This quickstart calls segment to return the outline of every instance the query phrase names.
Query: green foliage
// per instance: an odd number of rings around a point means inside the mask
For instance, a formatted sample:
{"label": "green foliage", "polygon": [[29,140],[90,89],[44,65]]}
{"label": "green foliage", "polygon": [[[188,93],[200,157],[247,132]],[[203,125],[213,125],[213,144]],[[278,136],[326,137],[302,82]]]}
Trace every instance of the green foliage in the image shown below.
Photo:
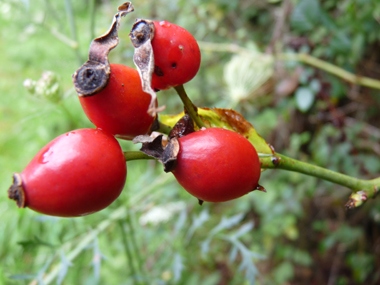
{"label": "green foliage", "polygon": [[[333,0],[327,1],[307,0],[300,0],[294,9],[291,16],[291,23],[294,31],[304,35],[307,33],[310,40],[317,46],[313,52],[316,55],[336,60],[338,64],[343,65],[347,67],[358,62],[363,55],[367,46],[372,43],[380,39],[379,35],[376,31],[378,27],[378,14],[380,10],[380,4],[378,1],[366,0],[361,1],[349,0],[345,1]],[[330,43],[327,45],[317,45],[326,40]]]}
{"label": "green foliage", "polygon": [[[268,193],[256,191],[235,201],[198,206],[197,201],[181,188],[170,174],[162,173],[162,166],[153,162],[129,161],[127,184],[120,198],[108,208],[94,215],[73,219],[64,219],[42,216],[27,209],[19,210],[6,197],[6,190],[10,185],[12,172],[21,171],[41,147],[60,134],[76,128],[92,127],[81,108],[72,86],[71,75],[84,62],[91,38],[106,32],[119,1],[71,1],[77,36],[76,42],[70,28],[70,10],[63,1],[39,1],[1,0],[0,5],[0,149],[0,183],[3,194],[0,199],[0,284],[28,284],[34,279],[51,278],[45,284],[208,284],[285,284],[324,284],[334,276],[337,284],[378,284],[380,207],[379,199],[367,202],[362,208],[347,212],[341,209],[349,194],[346,189],[296,173],[266,170],[260,181]],[[132,65],[133,50],[127,37],[134,18],[164,19],[185,27],[200,41],[240,45],[252,52],[245,63],[241,54],[233,56],[227,52],[202,51],[202,67],[197,77],[186,85],[187,92],[197,106],[228,108],[234,107],[254,126],[256,131],[279,152],[357,177],[374,178],[380,174],[379,145],[379,92],[346,84],[342,79],[294,62],[274,64],[273,57],[260,57],[271,40],[278,13],[283,11],[285,1],[143,1],[134,3],[136,12],[122,21],[119,46],[110,53],[110,61]],[[379,1],[295,0],[281,37],[274,47],[282,52],[289,50],[307,52],[351,71],[378,79],[375,67],[380,63],[378,58],[380,6]],[[180,101],[171,90],[158,93],[159,101],[168,105],[165,114],[177,114],[184,110]],[[281,79],[291,79],[290,93],[278,96],[274,88]],[[27,79],[42,86],[36,97],[30,96],[22,83]],[[53,81],[37,83],[45,71],[54,72]],[[137,150],[138,146],[120,140],[123,150]],[[334,259],[340,265],[333,275]],[[95,6],[94,15],[88,7],[92,2]],[[246,73],[236,67],[244,63]]]}

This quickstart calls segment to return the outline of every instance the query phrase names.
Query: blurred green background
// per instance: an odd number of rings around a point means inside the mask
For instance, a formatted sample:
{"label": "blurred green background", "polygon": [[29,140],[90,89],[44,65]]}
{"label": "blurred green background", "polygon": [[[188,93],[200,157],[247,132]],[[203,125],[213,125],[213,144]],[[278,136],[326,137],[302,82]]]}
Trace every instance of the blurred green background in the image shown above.
{"label": "blurred green background", "polygon": [[[12,173],[21,171],[43,145],[59,135],[76,128],[93,127],[82,111],[72,86],[71,75],[86,59],[91,40],[107,31],[120,2],[112,0],[57,1],[47,0],[0,0],[0,181],[2,192],[0,199],[0,284],[254,284],[380,284],[380,199],[374,199],[357,209],[346,211],[344,205],[350,193],[348,189],[296,173],[268,170],[263,173],[260,183],[267,189],[267,193],[257,191],[234,201],[218,204],[205,203],[201,208],[198,201],[181,188],[170,174],[163,173],[161,165],[152,161],[128,161],[128,177],[124,192],[110,207],[100,212],[83,218],[63,219],[40,215],[27,209],[19,210],[13,201],[8,201],[6,192],[12,181]],[[356,74],[380,80],[380,2],[375,0],[289,0],[203,1],[166,0],[158,1],[140,0],[133,3],[136,11],[122,19],[119,45],[110,53],[110,62],[132,65],[133,48],[127,36],[136,17],[173,22],[189,30],[200,43],[202,54],[202,63],[198,76],[184,86],[196,106],[233,108],[240,112],[278,152],[359,178],[380,177],[380,91],[351,84],[320,69],[291,60],[294,53],[306,53]],[[180,100],[172,90],[158,92],[159,103],[168,106],[164,113],[173,114],[183,110]],[[139,149],[130,142],[120,141],[124,150]]]}

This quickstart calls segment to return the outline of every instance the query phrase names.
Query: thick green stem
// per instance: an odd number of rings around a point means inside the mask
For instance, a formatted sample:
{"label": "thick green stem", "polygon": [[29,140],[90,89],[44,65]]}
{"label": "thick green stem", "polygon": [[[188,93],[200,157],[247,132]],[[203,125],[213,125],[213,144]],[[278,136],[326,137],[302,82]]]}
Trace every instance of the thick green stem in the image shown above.
{"label": "thick green stem", "polygon": [[268,169],[282,169],[301,173],[319,178],[325,180],[350,188],[354,192],[364,191],[369,199],[370,198],[374,197],[380,187],[380,178],[369,180],[358,179],[339,173],[317,166],[293,159],[277,153],[272,157],[268,157],[260,158],[261,168]]}
{"label": "thick green stem", "polygon": [[137,160],[146,159],[144,160],[150,159],[148,160],[153,160],[154,158],[149,156],[142,152],[138,151],[126,151],[128,152],[124,152],[124,156],[126,161]]}
{"label": "thick green stem", "polygon": [[187,94],[182,84],[178,86],[174,87],[176,91],[180,97],[187,111],[191,118],[192,118],[199,128],[206,127],[202,120],[199,116],[197,112],[197,109],[193,104],[187,95]]}

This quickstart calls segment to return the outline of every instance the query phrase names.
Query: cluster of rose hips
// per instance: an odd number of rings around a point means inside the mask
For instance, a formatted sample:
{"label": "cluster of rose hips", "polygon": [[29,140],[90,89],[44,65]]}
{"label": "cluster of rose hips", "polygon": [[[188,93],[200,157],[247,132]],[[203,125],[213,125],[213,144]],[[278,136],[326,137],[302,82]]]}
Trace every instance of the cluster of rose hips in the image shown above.
{"label": "cluster of rose hips", "polygon": [[[97,129],[78,129],[59,136],[42,148],[22,172],[13,174],[14,183],[8,190],[9,198],[16,200],[18,207],[26,207],[44,214],[65,217],[83,216],[103,209],[112,203],[120,194],[125,184],[127,171],[124,153],[115,137],[130,140],[138,136],[145,136],[142,151],[154,157],[163,163],[166,172],[172,172],[180,184],[191,194],[201,201],[222,202],[240,197],[257,188],[260,175],[260,164],[256,150],[246,138],[234,132],[219,128],[213,128],[194,130],[192,119],[187,115],[176,124],[165,141],[159,136],[150,140],[146,137],[151,133],[158,118],[152,108],[152,95],[143,91],[142,71],[118,64],[108,64],[108,53],[118,42],[117,33],[118,21],[107,35],[95,39],[90,48],[89,61],[73,75],[80,102],[86,115]],[[158,22],[145,21],[153,32],[148,38],[153,52],[154,68],[151,72],[149,80],[152,90],[162,90],[182,85],[192,79],[196,74],[200,66],[200,51],[196,41],[189,32],[178,26],[164,21]],[[129,37],[139,40],[146,36],[142,28],[135,24]],[[150,53],[142,53],[137,60],[147,63],[145,56]],[[154,97],[153,103],[157,108],[157,102]],[[104,80],[104,70],[108,71]]]}

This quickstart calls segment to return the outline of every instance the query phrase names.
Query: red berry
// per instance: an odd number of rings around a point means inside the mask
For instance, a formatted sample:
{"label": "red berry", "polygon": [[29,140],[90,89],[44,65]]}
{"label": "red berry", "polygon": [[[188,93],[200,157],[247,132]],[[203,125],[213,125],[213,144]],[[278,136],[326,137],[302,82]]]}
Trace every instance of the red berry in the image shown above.
{"label": "red berry", "polygon": [[191,194],[201,200],[211,202],[222,202],[231,200],[242,196],[257,188],[261,172],[260,164],[257,152],[250,142],[241,135],[231,131],[219,128],[210,128],[195,132],[180,138],[179,139],[180,150],[177,157],[177,164],[175,168],[172,172],[180,184]]}
{"label": "red berry", "polygon": [[197,42],[189,32],[183,28],[166,21],[154,21],[155,33],[152,44],[155,62],[155,70],[152,79],[152,87],[156,89],[163,90],[183,84],[191,80],[195,76],[199,69],[201,60],[201,54]]}
{"label": "red berry", "polygon": [[[124,155],[118,142],[113,136],[99,129],[79,129],[59,136],[42,148],[22,172],[14,175],[15,180],[9,191],[9,197],[17,201],[19,207],[27,207],[38,212],[49,215],[67,217],[84,216],[102,210],[113,202],[119,195],[124,187],[127,171]],[[17,188],[18,183],[21,187]]]}
{"label": "red berry", "polygon": [[141,85],[141,81],[137,70],[123,65],[115,64],[111,64],[111,72],[108,84],[104,89],[95,95],[83,97],[78,97],[85,113],[94,125],[114,135],[117,135],[122,138],[131,140],[138,135],[143,135],[148,133],[153,123],[155,118],[147,113],[151,99],[151,96],[147,93],[143,92]]}

